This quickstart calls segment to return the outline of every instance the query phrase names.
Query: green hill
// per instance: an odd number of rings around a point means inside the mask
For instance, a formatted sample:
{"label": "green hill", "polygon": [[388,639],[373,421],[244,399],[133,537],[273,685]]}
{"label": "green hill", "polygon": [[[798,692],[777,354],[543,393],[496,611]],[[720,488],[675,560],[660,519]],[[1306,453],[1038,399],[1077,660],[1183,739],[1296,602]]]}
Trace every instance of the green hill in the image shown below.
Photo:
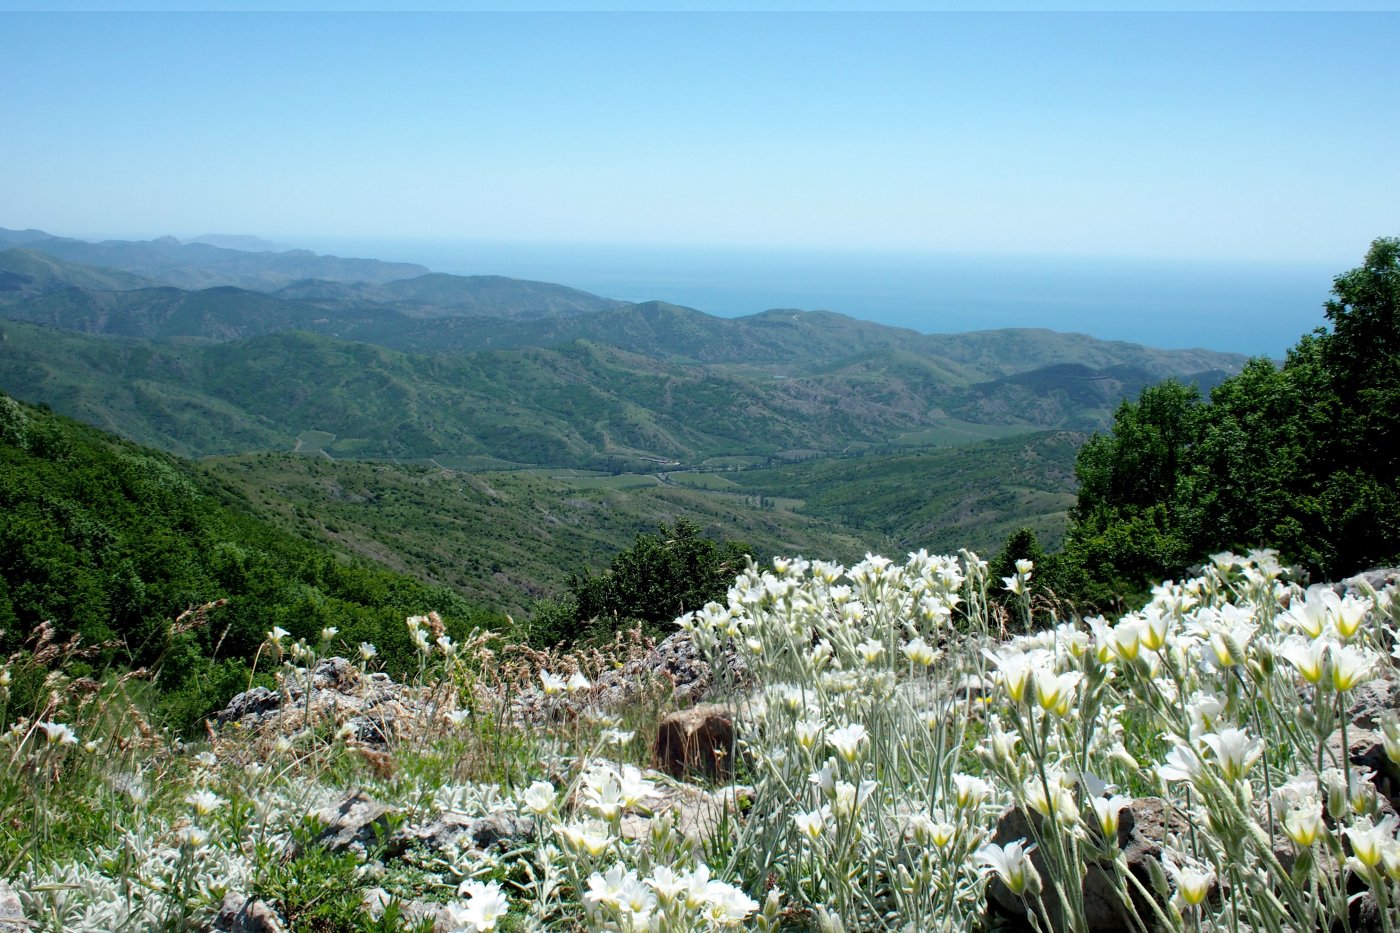
{"label": "green hill", "polygon": [[[0,395],[0,655],[17,650],[37,625],[50,619],[61,635],[75,634],[98,652],[87,669],[156,667],[169,710],[188,724],[247,685],[249,665],[268,631],[276,625],[315,644],[326,625],[340,629],[333,646],[343,655],[364,639],[379,645],[390,664],[404,670],[413,662],[403,621],[406,615],[439,609],[459,633],[474,623],[494,624],[498,617],[476,610],[455,593],[300,540],[257,517],[232,491],[195,466]],[[202,622],[183,632],[171,627],[175,617],[203,605]]]}
{"label": "green hill", "polygon": [[1075,504],[1074,461],[1085,436],[1066,432],[1050,432],[990,440],[976,444],[895,454],[826,459],[726,474],[743,489],[768,496],[800,499],[799,513],[863,532],[873,548],[891,553],[921,547],[944,554],[967,546],[990,556],[1017,528],[1030,527],[1047,546],[1056,547],[1065,534],[1068,510]]}
{"label": "green hill", "polygon": [[64,289],[73,288],[113,291],[145,288],[156,284],[147,279],[118,270],[95,268],[67,262],[28,249],[12,248],[0,251],[0,303],[11,304]]}

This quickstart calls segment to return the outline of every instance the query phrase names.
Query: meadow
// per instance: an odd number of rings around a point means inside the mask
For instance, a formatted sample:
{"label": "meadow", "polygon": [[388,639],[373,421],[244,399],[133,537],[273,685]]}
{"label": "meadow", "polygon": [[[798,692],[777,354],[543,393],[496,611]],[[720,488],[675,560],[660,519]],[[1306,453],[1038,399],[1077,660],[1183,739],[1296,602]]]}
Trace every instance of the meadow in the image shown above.
{"label": "meadow", "polygon": [[[998,580],[974,553],[935,557],[919,551],[898,562],[872,555],[851,566],[784,558],[740,573],[725,600],[678,619],[678,635],[710,661],[710,697],[734,726],[718,772],[677,780],[647,769],[658,719],[675,703],[664,676],[642,677],[619,693],[617,666],[646,657],[647,645],[620,639],[612,649],[567,655],[508,647],[484,632],[454,641],[434,615],[407,619],[419,666],[398,685],[378,673],[373,644],[346,645],[331,628],[314,644],[271,630],[258,658],[277,688],[245,695],[223,725],[187,742],[146,724],[138,678],[96,682],[64,674],[68,644],[40,639],[32,656],[14,656],[0,676],[8,702],[17,684],[43,676],[2,740],[0,868],[28,922],[43,930],[214,929],[536,931],[900,931],[985,929],[1390,930],[1400,918],[1400,823],[1386,794],[1400,756],[1393,649],[1400,616],[1394,585],[1302,588],[1269,552],[1216,555],[1197,578],[1158,584],[1148,605],[1115,619],[1079,618],[1028,596],[1036,570],[1028,561]],[[718,816],[699,820],[677,801],[701,796]],[[443,843],[443,825],[471,828]]]}

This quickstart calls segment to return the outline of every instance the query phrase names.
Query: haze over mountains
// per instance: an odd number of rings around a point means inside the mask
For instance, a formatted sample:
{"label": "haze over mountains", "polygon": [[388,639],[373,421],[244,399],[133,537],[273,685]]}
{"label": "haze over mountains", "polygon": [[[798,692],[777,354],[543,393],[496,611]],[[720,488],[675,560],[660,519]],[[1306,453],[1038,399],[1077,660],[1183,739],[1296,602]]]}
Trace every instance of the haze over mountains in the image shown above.
{"label": "haze over mountains", "polygon": [[1245,357],[1206,350],[1162,350],[1036,328],[928,335],[823,311],[780,309],[726,319],[662,301],[627,303],[560,285],[501,277],[444,275],[410,264],[221,245],[273,246],[243,239],[86,243],[27,230],[0,232],[0,390],[168,452],[197,458],[261,516],[337,551],[369,558],[507,611],[528,611],[532,597],[557,592],[571,568],[597,566],[638,532],[684,515],[717,536],[748,538],[762,551],[857,556],[867,548],[994,548],[1018,527],[1033,527],[1048,545],[1058,541],[1074,498],[1073,457],[1086,432],[1106,428],[1119,401],[1166,377],[1198,384],[1204,392],[1242,367]]}
{"label": "haze over mountains", "polygon": [[400,264],[292,253],[252,252],[169,240],[91,244],[30,231],[2,231],[0,242],[22,245],[0,252],[0,315],[45,328],[9,324],[0,387],[190,456],[265,448],[292,449],[305,431],[328,432],[329,454],[420,459],[443,455],[491,458],[501,464],[632,468],[650,462],[694,464],[718,455],[771,456],[787,451],[833,452],[899,442],[918,431],[963,423],[1018,429],[1104,427],[1118,401],[1168,376],[1209,388],[1240,368],[1244,357],[1209,351],[1166,351],[1043,330],[1007,330],[931,336],[823,312],[780,310],[730,320],[658,301],[630,304],[551,284],[488,276],[451,276]]}

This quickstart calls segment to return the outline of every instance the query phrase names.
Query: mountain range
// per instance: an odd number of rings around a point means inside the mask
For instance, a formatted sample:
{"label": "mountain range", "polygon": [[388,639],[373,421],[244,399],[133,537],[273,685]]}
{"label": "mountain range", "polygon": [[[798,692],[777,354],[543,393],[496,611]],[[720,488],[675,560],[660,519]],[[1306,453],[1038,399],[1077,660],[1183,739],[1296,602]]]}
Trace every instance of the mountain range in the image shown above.
{"label": "mountain range", "polygon": [[[1036,328],[928,335],[827,312],[781,309],[726,319],[662,301],[626,303],[559,285],[493,276],[448,276],[409,264],[329,257],[238,239],[85,242],[29,231],[0,231],[0,389],[133,440],[187,457],[221,457],[204,465],[290,530],[507,607],[558,588],[565,564],[593,564],[647,525],[693,514],[714,534],[731,527],[767,546],[851,556],[866,546],[992,546],[1021,524],[1055,542],[1074,497],[1073,454],[1087,433],[1107,427],[1119,402],[1168,377],[1209,389],[1243,367],[1245,357],[1206,350],[1162,350]],[[445,527],[435,516],[440,509],[468,510],[473,517]],[[493,529],[506,536],[485,552],[470,542],[491,539]],[[390,490],[397,490],[392,521],[384,516]]]}

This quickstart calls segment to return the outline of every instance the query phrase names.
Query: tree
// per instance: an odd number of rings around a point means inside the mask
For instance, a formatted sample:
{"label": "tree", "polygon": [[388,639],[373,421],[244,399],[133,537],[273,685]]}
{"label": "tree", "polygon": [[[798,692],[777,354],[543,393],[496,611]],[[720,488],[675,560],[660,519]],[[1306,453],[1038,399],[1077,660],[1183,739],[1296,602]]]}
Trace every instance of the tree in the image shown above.
{"label": "tree", "polygon": [[722,601],[736,574],[742,569],[751,549],[737,541],[719,542],[704,537],[698,524],[682,517],[671,526],[661,525],[658,534],[638,534],[632,547],[615,554],[607,571],[597,576],[586,572],[570,575],[567,600],[540,603],[528,631],[531,642],[539,645],[569,643],[593,637],[606,637],[624,625],[638,623],[658,634],[679,616],[712,601]]}

